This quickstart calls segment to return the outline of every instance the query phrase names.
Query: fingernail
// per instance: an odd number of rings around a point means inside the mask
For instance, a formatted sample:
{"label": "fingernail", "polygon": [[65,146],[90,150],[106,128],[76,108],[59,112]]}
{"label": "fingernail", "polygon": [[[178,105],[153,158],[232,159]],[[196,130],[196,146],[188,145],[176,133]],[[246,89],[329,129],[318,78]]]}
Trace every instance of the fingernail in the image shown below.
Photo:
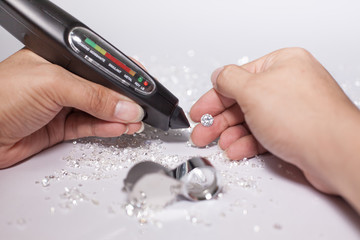
{"label": "fingernail", "polygon": [[142,120],[144,116],[144,110],[138,105],[132,102],[126,101],[119,101],[116,106],[115,111],[115,117],[121,121],[124,122],[138,122]]}
{"label": "fingernail", "polygon": [[228,154],[227,150],[224,150],[221,155],[223,156],[221,157],[227,160],[231,160],[228,155]]}
{"label": "fingernail", "polygon": [[141,125],[140,129],[135,133],[140,133],[144,131],[145,127],[145,126],[143,122],[141,122]]}
{"label": "fingernail", "polygon": [[223,67],[221,67],[217,69],[212,73],[211,77],[211,81],[213,85],[213,86],[215,89],[217,85],[216,83],[219,73],[225,68]]}

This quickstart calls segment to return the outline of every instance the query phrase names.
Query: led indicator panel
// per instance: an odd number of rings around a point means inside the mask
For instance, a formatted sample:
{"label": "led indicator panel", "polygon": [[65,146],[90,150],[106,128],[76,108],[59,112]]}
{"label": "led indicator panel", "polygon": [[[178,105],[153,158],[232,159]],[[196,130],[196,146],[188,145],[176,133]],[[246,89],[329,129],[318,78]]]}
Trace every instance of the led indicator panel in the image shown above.
{"label": "led indicator panel", "polygon": [[143,69],[138,66],[127,57],[102,39],[94,33],[85,28],[80,27],[76,27],[69,33],[69,43],[71,48],[80,56],[90,63],[96,68],[110,76],[110,80],[116,84],[121,84],[125,86],[133,88],[136,92],[147,95],[152,93],[156,87],[155,83],[152,78]]}
{"label": "led indicator panel", "polygon": [[113,62],[127,72],[132,76],[135,76],[136,72],[131,69],[124,64],[120,61],[114,57],[98,45],[90,39],[86,37],[85,42],[99,52]]}

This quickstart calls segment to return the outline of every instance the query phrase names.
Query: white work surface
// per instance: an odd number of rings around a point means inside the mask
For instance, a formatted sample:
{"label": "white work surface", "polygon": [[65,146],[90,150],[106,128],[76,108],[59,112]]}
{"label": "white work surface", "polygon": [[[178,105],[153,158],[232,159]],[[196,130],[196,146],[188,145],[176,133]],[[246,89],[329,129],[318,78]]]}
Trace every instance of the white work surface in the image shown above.
{"label": "white work surface", "polygon": [[[235,164],[224,160],[216,144],[201,150],[188,145],[189,131],[172,131],[165,133],[148,127],[143,135],[113,140],[121,143],[118,149],[109,140],[105,140],[105,146],[96,144],[97,140],[87,140],[91,143],[62,143],[35,156],[11,168],[0,171],[0,239],[188,239],[360,239],[360,217],[342,198],[325,195],[312,188],[297,169],[270,155],[262,156]],[[327,68],[354,102],[358,105],[360,101],[360,3],[356,0],[333,1],[239,0],[136,0],[126,1],[106,0],[100,1],[86,0],[53,0],[127,54],[140,60],[148,69],[151,74],[155,76],[179,98],[181,106],[188,112],[193,102],[211,87],[210,74],[217,67],[232,63],[239,64],[250,61],[279,48],[297,46],[307,48]],[[129,168],[134,162],[148,158],[157,161],[180,161],[196,155],[209,157],[224,178],[224,191],[219,199],[203,202],[179,201],[148,218],[148,223],[140,224],[138,218],[127,214],[123,207],[126,202],[126,194],[122,192],[123,180]],[[0,27],[1,61],[22,47],[20,43]],[[119,155],[125,165],[117,164],[105,168],[106,158],[102,163],[100,177],[99,170],[89,160],[105,154]],[[99,153],[90,153],[85,150],[102,148]],[[44,187],[41,180],[49,178],[49,185]],[[81,197],[74,202],[72,196]],[[111,162],[117,157],[109,157]],[[144,153],[148,147],[149,153]]]}

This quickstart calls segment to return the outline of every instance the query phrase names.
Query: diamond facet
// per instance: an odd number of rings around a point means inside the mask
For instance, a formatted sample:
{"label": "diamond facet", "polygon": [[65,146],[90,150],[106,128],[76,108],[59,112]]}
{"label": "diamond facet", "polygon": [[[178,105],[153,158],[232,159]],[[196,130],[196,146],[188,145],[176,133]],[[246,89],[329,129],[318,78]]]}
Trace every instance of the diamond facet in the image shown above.
{"label": "diamond facet", "polygon": [[201,124],[206,127],[209,127],[213,125],[214,119],[212,116],[213,115],[208,114],[204,114],[201,118]]}

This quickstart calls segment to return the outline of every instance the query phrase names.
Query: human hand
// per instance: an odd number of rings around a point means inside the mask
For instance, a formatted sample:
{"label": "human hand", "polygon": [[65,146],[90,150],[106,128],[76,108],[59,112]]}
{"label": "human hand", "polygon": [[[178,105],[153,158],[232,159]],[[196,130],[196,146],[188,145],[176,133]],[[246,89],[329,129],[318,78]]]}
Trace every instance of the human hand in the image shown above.
{"label": "human hand", "polygon": [[62,68],[50,63],[28,50],[24,49],[0,63],[0,79],[1,83],[0,98],[0,168],[8,167],[40,151],[64,140],[74,139],[88,136],[113,137],[125,134],[132,134],[142,130],[144,126],[141,121],[144,115],[143,109],[130,99],[100,85],[93,83],[73,74]]}
{"label": "human hand", "polygon": [[190,115],[193,120],[198,122],[203,114],[208,113],[214,116],[214,124],[210,127],[205,127],[199,124],[194,129],[191,136],[192,142],[198,146],[204,146],[219,137],[219,146],[224,150],[230,159],[237,160],[263,153],[267,150],[280,158],[297,166],[302,170],[307,178],[315,187],[324,192],[342,195],[360,211],[360,194],[356,193],[360,183],[359,175],[355,170],[360,168],[360,163],[358,159],[360,148],[360,117],[359,111],[347,97],[332,77],[312,55],[303,49],[294,48],[278,50],[255,61],[242,66],[229,65],[215,71],[212,76],[212,80],[214,88],[200,98],[191,109]]}

